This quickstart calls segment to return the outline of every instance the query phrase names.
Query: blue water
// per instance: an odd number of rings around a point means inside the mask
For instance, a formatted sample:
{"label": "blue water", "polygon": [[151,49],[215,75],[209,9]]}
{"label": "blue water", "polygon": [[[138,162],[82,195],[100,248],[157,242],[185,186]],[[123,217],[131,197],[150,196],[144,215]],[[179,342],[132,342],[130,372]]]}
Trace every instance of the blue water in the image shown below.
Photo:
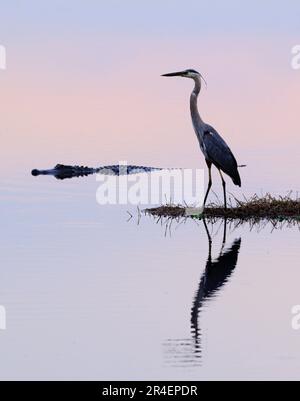
{"label": "blue water", "polygon": [[207,226],[211,241],[211,259],[209,253],[209,239],[203,222],[187,221],[166,226],[167,222],[140,215],[135,206],[99,206],[96,202],[97,183],[94,176],[70,180],[58,181],[51,177],[35,177],[25,174],[1,180],[0,198],[2,206],[0,303],[6,310],[6,330],[0,330],[0,377],[14,379],[251,379],[299,379],[300,365],[300,332],[292,328],[292,306],[300,304],[299,233],[298,227],[285,227],[274,230],[270,224],[251,228],[248,224],[234,228],[232,224],[227,226],[226,244],[222,245],[224,230],[223,222]]}

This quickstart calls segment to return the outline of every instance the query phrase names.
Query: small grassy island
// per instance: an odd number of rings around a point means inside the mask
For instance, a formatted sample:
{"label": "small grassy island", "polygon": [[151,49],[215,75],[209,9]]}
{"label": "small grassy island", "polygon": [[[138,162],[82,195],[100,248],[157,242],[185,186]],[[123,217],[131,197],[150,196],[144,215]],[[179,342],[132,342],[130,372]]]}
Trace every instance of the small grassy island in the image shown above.
{"label": "small grassy island", "polygon": [[279,222],[300,223],[300,198],[297,197],[293,199],[290,194],[283,197],[275,197],[269,194],[260,197],[256,195],[242,201],[234,198],[234,204],[231,202],[230,206],[226,209],[219,204],[213,203],[209,204],[205,209],[202,215],[190,216],[186,216],[186,208],[182,206],[168,205],[148,209],[144,210],[145,214],[157,217],[175,218],[189,217],[199,219],[204,218],[208,220],[212,220],[220,218],[225,218],[229,220],[243,222],[247,221],[253,223],[265,220],[271,221],[274,225]]}

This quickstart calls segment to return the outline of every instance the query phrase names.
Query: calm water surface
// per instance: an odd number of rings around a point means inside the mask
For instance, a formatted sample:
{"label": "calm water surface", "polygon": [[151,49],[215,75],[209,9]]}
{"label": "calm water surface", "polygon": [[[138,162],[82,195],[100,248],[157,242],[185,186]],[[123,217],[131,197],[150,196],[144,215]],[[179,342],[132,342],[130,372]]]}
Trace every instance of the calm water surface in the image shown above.
{"label": "calm water surface", "polygon": [[[27,379],[211,379],[239,378],[299,379],[300,365],[300,332],[292,329],[292,305],[300,304],[299,233],[297,228],[272,229],[270,225],[252,229],[248,226],[234,228],[228,224],[224,245],[224,225],[222,221],[213,226],[190,221],[183,224],[173,223],[170,229],[150,218],[143,216],[139,220],[135,207],[99,206],[95,199],[98,184],[94,176],[57,182],[53,177],[33,178],[27,173],[7,179],[2,177],[0,193],[2,208],[0,304],[6,308],[7,330],[0,330],[0,378]],[[129,222],[127,210],[134,216]]]}

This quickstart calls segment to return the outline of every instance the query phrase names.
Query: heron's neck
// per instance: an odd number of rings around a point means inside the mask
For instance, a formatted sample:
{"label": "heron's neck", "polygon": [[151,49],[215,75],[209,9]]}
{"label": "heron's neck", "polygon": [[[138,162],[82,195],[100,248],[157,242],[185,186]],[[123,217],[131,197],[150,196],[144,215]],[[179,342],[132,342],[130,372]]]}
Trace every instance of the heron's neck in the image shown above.
{"label": "heron's neck", "polygon": [[204,124],[203,120],[202,120],[198,110],[198,103],[197,105],[198,96],[201,90],[201,82],[200,78],[196,78],[194,79],[195,85],[193,91],[191,94],[190,99],[190,107],[191,115],[194,126],[196,125],[197,126],[202,125]]}

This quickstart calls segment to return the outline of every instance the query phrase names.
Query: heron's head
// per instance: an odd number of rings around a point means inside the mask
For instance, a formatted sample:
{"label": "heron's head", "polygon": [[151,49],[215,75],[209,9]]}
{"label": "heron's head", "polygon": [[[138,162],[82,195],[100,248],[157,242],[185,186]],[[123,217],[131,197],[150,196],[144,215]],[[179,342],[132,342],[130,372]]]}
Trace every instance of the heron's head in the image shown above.
{"label": "heron's head", "polygon": [[193,69],[188,69],[183,71],[170,73],[164,74],[161,76],[166,77],[182,77],[189,78],[195,80],[199,80],[203,79],[206,85],[206,82],[202,75],[197,71]]}

